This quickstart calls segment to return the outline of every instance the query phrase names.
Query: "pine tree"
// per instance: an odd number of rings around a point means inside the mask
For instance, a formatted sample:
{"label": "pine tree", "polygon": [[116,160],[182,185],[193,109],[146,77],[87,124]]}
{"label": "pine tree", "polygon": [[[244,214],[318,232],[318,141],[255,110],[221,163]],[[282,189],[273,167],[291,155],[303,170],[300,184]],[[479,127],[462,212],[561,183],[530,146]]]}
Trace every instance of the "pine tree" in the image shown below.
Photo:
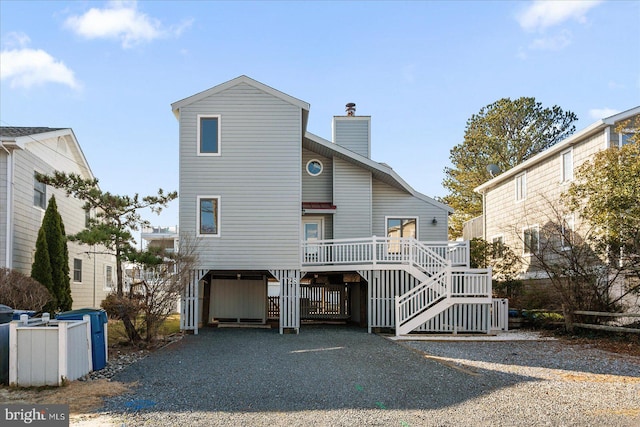
{"label": "pine tree", "polygon": [[34,261],[32,265],[31,277],[47,288],[47,289],[51,295],[51,301],[44,306],[43,311],[54,312],[58,304],[54,290],[51,267],[46,236],[46,234],[42,226],[38,233],[36,244],[36,251],[34,257]]}

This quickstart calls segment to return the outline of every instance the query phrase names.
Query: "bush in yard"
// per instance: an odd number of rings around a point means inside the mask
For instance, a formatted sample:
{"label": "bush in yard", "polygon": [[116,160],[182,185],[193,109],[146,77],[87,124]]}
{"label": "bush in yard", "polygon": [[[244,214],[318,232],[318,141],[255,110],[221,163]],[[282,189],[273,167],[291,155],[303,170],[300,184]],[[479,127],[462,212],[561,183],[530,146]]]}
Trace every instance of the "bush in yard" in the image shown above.
{"label": "bush in yard", "polygon": [[53,299],[47,288],[35,280],[17,271],[5,268],[0,268],[0,303],[16,309],[40,311],[48,302]]}

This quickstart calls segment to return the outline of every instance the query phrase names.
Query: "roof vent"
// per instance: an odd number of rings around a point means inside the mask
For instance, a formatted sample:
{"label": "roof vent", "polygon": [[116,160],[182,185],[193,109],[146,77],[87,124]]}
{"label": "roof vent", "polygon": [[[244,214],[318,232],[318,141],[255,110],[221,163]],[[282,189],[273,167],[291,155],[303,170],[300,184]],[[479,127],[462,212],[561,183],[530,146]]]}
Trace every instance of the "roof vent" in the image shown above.
{"label": "roof vent", "polygon": [[355,114],[356,108],[356,104],[354,103],[347,103],[346,106],[346,110],[347,116],[354,116]]}

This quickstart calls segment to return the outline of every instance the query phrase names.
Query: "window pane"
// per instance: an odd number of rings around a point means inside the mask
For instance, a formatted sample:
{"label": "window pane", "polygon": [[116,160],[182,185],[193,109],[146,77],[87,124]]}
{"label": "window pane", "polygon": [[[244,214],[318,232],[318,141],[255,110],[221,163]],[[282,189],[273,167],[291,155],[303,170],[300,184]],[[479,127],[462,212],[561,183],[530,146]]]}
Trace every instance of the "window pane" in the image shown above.
{"label": "window pane", "polygon": [[412,219],[406,219],[402,220],[401,237],[406,238],[415,238],[416,236],[416,219],[414,218]]}
{"label": "window pane", "polygon": [[620,146],[628,144],[631,142],[631,138],[632,134],[628,133],[622,133],[621,135]]}
{"label": "window pane", "polygon": [[392,238],[397,238],[401,237],[401,227],[402,221],[399,219],[388,219],[387,224],[387,237]]}
{"label": "window pane", "polygon": [[218,118],[200,118],[200,153],[218,153]]}
{"label": "window pane", "polygon": [[563,165],[561,166],[563,167],[562,174],[563,181],[569,181],[573,179],[572,151],[564,153],[562,156]]}
{"label": "window pane", "polygon": [[217,226],[218,218],[218,203],[217,199],[200,199],[200,234],[218,234],[217,232],[218,224]]}
{"label": "window pane", "polygon": [[82,280],[82,260],[80,259],[74,259],[74,265],[73,278],[74,282],[81,282]]}
{"label": "window pane", "polygon": [[44,210],[46,207],[46,185],[38,180],[34,177],[34,205],[40,207]]}

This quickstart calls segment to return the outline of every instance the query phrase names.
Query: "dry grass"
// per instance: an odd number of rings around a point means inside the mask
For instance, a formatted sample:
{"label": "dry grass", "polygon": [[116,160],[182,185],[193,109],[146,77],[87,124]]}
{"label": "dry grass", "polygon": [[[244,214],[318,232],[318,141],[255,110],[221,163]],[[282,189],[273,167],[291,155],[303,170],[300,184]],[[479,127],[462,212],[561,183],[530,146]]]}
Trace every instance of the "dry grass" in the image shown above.
{"label": "dry grass", "polygon": [[4,387],[0,388],[0,403],[57,404],[68,404],[70,408],[70,415],[76,415],[92,412],[102,406],[104,398],[122,394],[126,392],[136,384],[126,385],[119,382],[104,380],[86,381],[85,382],[77,381],[72,382],[65,386],[60,387],[16,388]]}

